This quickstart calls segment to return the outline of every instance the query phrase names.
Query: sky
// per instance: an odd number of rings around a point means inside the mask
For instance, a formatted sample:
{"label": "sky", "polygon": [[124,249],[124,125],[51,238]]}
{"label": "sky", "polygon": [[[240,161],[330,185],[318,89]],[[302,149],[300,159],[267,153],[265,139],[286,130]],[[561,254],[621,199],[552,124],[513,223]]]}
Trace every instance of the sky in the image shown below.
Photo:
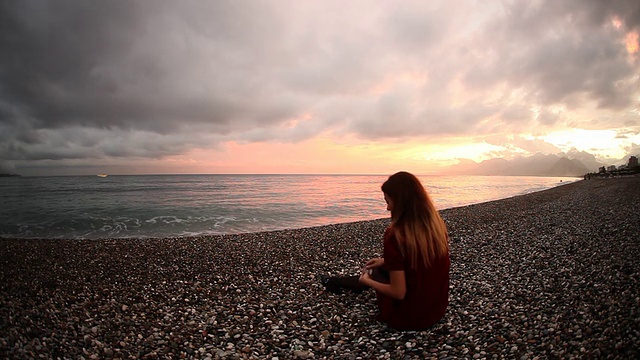
{"label": "sky", "polygon": [[640,152],[640,4],[637,0],[495,1],[190,1],[56,1],[0,0],[0,172],[34,175],[217,173],[349,173],[388,174],[402,169],[422,174],[438,173],[462,161],[577,152],[586,152],[609,164]]}

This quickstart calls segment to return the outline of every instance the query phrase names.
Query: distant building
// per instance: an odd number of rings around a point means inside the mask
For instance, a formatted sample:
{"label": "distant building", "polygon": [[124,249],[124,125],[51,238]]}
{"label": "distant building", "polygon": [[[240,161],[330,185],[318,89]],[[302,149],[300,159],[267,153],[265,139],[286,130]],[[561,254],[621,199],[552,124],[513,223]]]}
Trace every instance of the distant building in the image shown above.
{"label": "distant building", "polygon": [[628,166],[629,169],[634,169],[634,168],[638,167],[638,158],[634,156],[630,156]]}
{"label": "distant building", "polygon": [[598,172],[601,174],[602,174],[606,173],[606,169],[605,166],[601,166],[603,167],[600,167]]}
{"label": "distant building", "polygon": [[618,171],[617,170],[617,169],[615,165],[611,165],[607,167],[607,171],[612,172]]}

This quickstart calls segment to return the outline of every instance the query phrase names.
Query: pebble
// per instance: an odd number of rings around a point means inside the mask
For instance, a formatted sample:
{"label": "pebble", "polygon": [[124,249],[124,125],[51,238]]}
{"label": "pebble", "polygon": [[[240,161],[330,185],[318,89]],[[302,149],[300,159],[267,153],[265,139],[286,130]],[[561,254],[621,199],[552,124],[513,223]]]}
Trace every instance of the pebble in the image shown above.
{"label": "pebble", "polygon": [[153,239],[66,240],[62,239],[2,239],[0,247],[0,358],[86,358],[336,359],[575,358],[640,358],[640,335],[637,330],[640,282],[640,178],[579,181],[541,192],[441,211],[450,232],[452,258],[450,304],[444,319],[427,331],[398,332],[376,321],[375,292],[332,294],[325,292],[317,280],[319,274],[356,274],[366,259],[381,253],[381,236],[389,220],[383,219],[292,230],[234,235]]}

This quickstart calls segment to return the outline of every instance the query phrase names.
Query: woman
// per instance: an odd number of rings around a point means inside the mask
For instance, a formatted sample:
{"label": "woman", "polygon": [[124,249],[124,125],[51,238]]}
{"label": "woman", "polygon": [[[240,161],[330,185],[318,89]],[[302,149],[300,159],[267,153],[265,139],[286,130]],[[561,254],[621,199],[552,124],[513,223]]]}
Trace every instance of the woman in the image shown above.
{"label": "woman", "polygon": [[430,327],[443,317],[448,306],[449,272],[450,266],[448,236],[445,224],[419,180],[412,173],[400,172],[389,177],[381,187],[387,204],[387,210],[391,212],[391,223],[384,233],[384,244],[383,257],[368,260],[356,285],[354,277],[323,277],[322,281],[329,291],[336,292],[341,288],[349,288],[358,292],[369,286],[376,291],[379,313],[377,319],[398,330],[422,330]]}

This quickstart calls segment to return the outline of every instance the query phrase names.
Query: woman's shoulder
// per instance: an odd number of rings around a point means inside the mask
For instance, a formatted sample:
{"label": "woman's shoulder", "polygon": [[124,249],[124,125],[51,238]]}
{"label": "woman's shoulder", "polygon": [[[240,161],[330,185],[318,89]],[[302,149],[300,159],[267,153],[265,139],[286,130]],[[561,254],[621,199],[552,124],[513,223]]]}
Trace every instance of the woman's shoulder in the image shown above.
{"label": "woman's shoulder", "polygon": [[390,224],[385,230],[384,235],[386,236],[393,232],[394,230],[393,224]]}
{"label": "woman's shoulder", "polygon": [[386,229],[384,233],[384,240],[386,241],[393,240],[397,240],[397,229],[391,223]]}
{"label": "woman's shoulder", "polygon": [[387,227],[384,233],[383,239],[383,243],[387,246],[391,243],[397,243],[396,236],[396,231],[391,224],[389,227]]}

